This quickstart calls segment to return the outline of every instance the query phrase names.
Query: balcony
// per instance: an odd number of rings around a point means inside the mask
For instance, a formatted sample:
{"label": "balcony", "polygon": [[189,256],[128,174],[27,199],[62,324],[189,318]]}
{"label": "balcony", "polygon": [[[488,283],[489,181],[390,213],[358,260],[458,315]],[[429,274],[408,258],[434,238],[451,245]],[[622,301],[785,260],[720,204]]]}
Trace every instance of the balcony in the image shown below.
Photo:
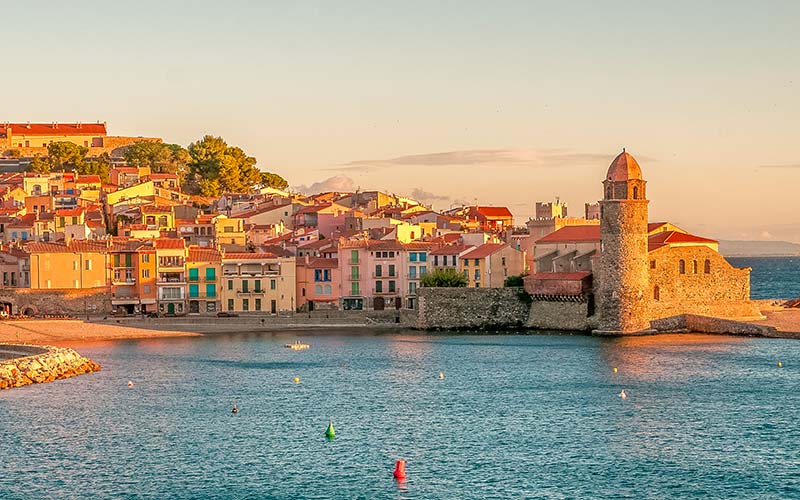
{"label": "balcony", "polygon": [[112,278],[112,285],[118,286],[131,285],[135,285],[136,283],[136,279],[134,278]]}
{"label": "balcony", "polygon": [[161,285],[162,284],[186,284],[186,281],[184,277],[163,277],[159,276],[157,280],[157,284]]}
{"label": "balcony", "polygon": [[381,296],[386,295],[396,295],[398,292],[395,290],[381,289],[383,290],[378,291],[373,288],[372,293],[373,291],[373,295]]}
{"label": "balcony", "polygon": [[263,290],[255,290],[245,291],[237,290],[236,294],[241,297],[242,296],[264,296],[266,293],[266,291],[262,289]]}
{"label": "balcony", "polygon": [[373,272],[371,277],[378,279],[395,279],[398,277],[397,273],[392,273],[388,274],[380,273],[380,274]]}

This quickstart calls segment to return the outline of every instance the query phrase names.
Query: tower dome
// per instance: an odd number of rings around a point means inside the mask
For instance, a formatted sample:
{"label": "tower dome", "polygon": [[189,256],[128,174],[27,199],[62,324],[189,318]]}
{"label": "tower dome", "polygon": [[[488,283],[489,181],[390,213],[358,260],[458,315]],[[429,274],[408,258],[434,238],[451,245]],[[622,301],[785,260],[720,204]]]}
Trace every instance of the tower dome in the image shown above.
{"label": "tower dome", "polygon": [[610,181],[625,181],[635,179],[642,179],[642,171],[636,160],[623,148],[623,151],[614,159],[609,167],[607,174],[606,179]]}

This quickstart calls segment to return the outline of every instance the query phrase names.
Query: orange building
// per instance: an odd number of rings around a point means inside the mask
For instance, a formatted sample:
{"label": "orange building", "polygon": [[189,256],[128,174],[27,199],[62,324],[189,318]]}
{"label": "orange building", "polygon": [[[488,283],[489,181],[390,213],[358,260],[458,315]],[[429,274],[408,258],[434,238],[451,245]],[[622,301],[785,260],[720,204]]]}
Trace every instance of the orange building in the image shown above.
{"label": "orange building", "polygon": [[60,242],[32,242],[26,247],[30,253],[30,280],[32,289],[80,289],[106,287],[109,282],[109,245],[105,242],[77,240],[68,243]]}

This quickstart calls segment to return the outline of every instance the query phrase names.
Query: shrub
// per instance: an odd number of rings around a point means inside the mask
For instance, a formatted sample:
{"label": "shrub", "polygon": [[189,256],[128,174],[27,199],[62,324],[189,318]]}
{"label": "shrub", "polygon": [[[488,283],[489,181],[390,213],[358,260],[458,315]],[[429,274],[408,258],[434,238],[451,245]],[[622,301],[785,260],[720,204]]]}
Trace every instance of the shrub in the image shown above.
{"label": "shrub", "polygon": [[423,275],[420,279],[420,285],[423,287],[466,287],[468,283],[466,278],[463,274],[452,268],[437,268]]}

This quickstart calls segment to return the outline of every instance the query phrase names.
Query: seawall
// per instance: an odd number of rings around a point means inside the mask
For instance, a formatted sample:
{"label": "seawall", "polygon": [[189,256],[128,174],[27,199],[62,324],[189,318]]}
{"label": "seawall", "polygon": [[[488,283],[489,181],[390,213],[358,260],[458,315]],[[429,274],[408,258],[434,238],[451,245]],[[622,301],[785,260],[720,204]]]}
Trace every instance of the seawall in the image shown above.
{"label": "seawall", "polygon": [[526,327],[530,313],[530,298],[522,287],[506,288],[423,288],[418,289],[418,310],[416,328],[434,330],[465,329],[486,329],[484,330],[519,328]]}
{"label": "seawall", "polygon": [[23,344],[0,344],[0,389],[19,387],[35,383],[42,383],[71,377],[76,375],[98,371],[102,368],[92,360],[82,356],[72,349],[43,345],[39,346]]}

